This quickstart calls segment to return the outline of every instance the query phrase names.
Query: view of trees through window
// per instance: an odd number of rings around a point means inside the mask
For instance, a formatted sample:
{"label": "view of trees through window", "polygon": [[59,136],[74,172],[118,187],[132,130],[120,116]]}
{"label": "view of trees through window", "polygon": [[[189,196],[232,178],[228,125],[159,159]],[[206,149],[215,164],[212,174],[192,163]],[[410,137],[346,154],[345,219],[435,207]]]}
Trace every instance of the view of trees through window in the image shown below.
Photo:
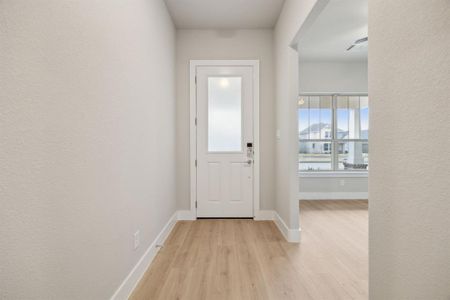
{"label": "view of trees through window", "polygon": [[369,155],[368,139],[369,133],[369,101],[367,95],[304,95],[299,98],[298,105],[299,137],[299,171],[368,171]]}

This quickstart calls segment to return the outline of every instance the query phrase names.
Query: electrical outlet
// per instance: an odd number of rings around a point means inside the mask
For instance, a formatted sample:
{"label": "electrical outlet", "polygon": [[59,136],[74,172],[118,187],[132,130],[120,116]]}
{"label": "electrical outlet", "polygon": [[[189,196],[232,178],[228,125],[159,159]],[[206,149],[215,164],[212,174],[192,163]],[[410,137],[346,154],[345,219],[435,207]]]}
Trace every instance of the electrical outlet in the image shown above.
{"label": "electrical outlet", "polygon": [[345,185],[345,181],[346,180],[342,179],[340,181],[340,186],[344,186]]}
{"label": "electrical outlet", "polygon": [[134,250],[135,250],[139,247],[140,243],[140,232],[138,229],[134,234]]}

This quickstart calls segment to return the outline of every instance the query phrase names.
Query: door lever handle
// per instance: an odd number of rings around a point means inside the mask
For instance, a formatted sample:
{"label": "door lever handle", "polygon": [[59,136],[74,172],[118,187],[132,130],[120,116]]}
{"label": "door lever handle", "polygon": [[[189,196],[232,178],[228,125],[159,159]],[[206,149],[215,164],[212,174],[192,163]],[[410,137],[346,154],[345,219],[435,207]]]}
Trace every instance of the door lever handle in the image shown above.
{"label": "door lever handle", "polygon": [[245,162],[243,163],[248,163],[246,164],[250,165],[252,164],[252,160],[250,159]]}

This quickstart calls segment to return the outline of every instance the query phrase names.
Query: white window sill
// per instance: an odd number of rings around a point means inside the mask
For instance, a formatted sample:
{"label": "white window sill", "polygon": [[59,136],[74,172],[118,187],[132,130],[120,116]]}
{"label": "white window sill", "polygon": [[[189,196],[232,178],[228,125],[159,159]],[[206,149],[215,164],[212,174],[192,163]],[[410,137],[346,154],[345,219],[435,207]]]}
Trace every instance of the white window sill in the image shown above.
{"label": "white window sill", "polygon": [[368,172],[366,171],[313,171],[305,172],[307,171],[302,171],[300,172],[299,173],[299,177],[306,178],[319,178],[340,177],[345,177],[349,178],[356,177],[368,177]]}

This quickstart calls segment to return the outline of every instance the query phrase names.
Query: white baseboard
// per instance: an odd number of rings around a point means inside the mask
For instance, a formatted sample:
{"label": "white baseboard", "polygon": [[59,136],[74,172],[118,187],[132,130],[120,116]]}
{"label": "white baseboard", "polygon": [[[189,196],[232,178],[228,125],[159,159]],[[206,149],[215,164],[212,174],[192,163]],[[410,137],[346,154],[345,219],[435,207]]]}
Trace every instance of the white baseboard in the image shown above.
{"label": "white baseboard", "polygon": [[163,244],[165,240],[168,236],[176,223],[178,218],[178,212],[175,212],[152,243],[145,252],[141,258],[134,267],[119,287],[111,298],[111,300],[117,300],[128,299],[130,295],[150,265],[160,248],[156,246]]}
{"label": "white baseboard", "polygon": [[330,193],[325,192],[325,193],[321,192],[315,193],[317,192],[300,192],[299,195],[299,199],[302,200],[347,200],[364,199],[368,199],[368,193],[366,192],[328,192]]}
{"label": "white baseboard", "polygon": [[258,210],[260,211],[256,211],[255,214],[254,220],[260,221],[267,220],[274,220],[274,213],[276,213],[272,210]]}
{"label": "white baseboard", "polygon": [[296,229],[292,229],[288,228],[288,227],[284,221],[279,215],[277,212],[274,212],[274,221],[280,231],[288,242],[295,243],[299,243],[300,241],[301,234],[301,230],[300,228]]}
{"label": "white baseboard", "polygon": [[284,220],[280,217],[276,211],[272,210],[260,210],[255,213],[255,218],[253,219],[257,221],[268,220],[273,220],[277,227],[284,237],[288,242],[296,243],[300,242],[300,234],[301,230],[299,229],[289,229]]}
{"label": "white baseboard", "polygon": [[177,216],[178,220],[187,220],[191,221],[192,220],[196,220],[196,216],[195,211],[187,210],[179,210]]}

